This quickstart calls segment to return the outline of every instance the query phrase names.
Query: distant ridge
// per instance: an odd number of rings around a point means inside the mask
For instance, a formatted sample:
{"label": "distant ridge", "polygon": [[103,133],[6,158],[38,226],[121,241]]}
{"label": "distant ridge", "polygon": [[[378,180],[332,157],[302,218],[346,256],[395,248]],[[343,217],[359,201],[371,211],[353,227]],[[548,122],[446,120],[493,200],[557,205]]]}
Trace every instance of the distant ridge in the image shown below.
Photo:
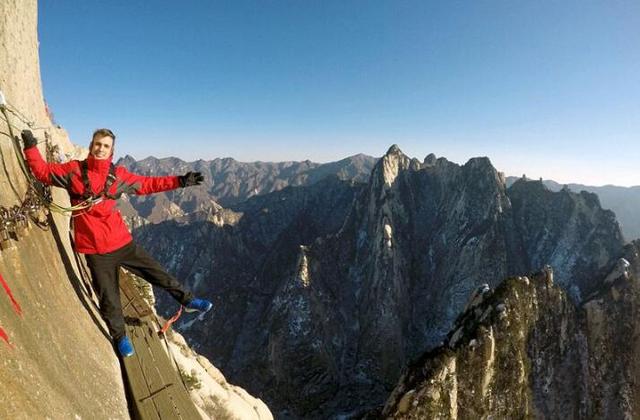
{"label": "distant ridge", "polygon": [[[586,191],[597,194],[603,208],[612,210],[616,215],[626,240],[629,241],[640,238],[640,186],[624,187],[611,185],[599,186],[591,186],[573,183],[567,184],[561,184],[552,180],[542,180],[543,184],[552,191],[560,191],[565,186],[574,192]],[[519,177],[508,176],[506,185],[511,186]]]}
{"label": "distant ridge", "polygon": [[[289,186],[300,186],[314,184],[329,176],[361,183],[367,182],[372,169],[378,159],[364,154],[358,154],[338,161],[322,164],[309,161],[293,162],[239,162],[232,158],[218,158],[210,161],[198,160],[190,163],[174,157],[162,158],[148,157],[139,161],[128,155],[118,160],[117,164],[124,166],[131,171],[145,175],[183,174],[189,171],[201,171],[205,178],[203,187],[157,194],[151,196],[131,197],[120,205],[120,210],[128,217],[140,216],[151,222],[155,223],[191,212],[210,209],[214,204],[229,207],[240,203],[251,197],[277,191]],[[168,202],[173,203],[177,208],[166,212]]]}

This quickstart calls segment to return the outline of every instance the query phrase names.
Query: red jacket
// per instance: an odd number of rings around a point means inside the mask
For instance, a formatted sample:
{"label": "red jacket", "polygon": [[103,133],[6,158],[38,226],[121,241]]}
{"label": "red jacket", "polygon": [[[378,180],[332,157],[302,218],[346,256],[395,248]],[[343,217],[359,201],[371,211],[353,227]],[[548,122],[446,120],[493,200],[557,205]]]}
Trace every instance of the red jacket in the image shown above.
{"label": "red jacket", "polygon": [[[104,254],[117,250],[132,241],[132,237],[119,212],[116,208],[116,200],[104,198],[100,202],[87,209],[75,211],[72,216],[74,221],[75,247],[76,251],[85,254]],[[46,184],[64,188],[71,194],[81,196],[84,192],[84,185],[82,179],[80,162],[76,160],[60,164],[45,162],[36,146],[25,150],[25,156],[33,174],[37,179]],[[121,166],[116,166],[115,170],[116,180],[108,191],[111,196],[120,193],[143,195],[175,189],[180,186],[178,176],[150,177],[138,175],[131,173]],[[88,165],[88,177],[94,194],[100,194],[103,190],[110,167],[112,158],[99,160],[90,155],[87,159]],[[79,198],[71,199],[72,206],[83,201]]]}

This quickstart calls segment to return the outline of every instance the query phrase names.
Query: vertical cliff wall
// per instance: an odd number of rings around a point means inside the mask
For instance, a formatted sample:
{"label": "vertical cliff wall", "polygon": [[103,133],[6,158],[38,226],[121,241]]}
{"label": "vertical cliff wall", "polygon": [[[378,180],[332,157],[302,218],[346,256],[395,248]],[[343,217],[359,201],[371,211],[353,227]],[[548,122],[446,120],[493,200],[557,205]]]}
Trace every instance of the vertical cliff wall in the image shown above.
{"label": "vertical cliff wall", "polygon": [[[71,143],[66,132],[50,121],[43,97],[38,54],[37,23],[37,2],[33,0],[2,0],[0,4],[0,90],[4,96],[0,117],[0,255],[0,418],[25,419],[42,418],[65,419],[125,419],[130,417],[121,366],[97,309],[89,278],[81,274],[70,245],[68,216],[50,212],[42,206],[36,211],[29,211],[29,199],[34,196],[23,167],[20,145],[15,139],[23,129],[31,129],[41,142],[39,151],[53,159],[82,158],[87,152]],[[269,408],[242,389],[227,383],[223,375],[206,359],[192,351],[177,334],[170,336],[174,359],[203,418],[271,419]],[[53,201],[62,206],[70,205],[65,191],[52,188]]]}
{"label": "vertical cliff wall", "polygon": [[[33,225],[23,233],[10,232],[10,239],[2,242],[0,253],[0,272],[7,286],[0,289],[0,326],[6,339],[0,341],[0,418],[75,418],[129,418],[119,362],[88,299],[83,293],[78,274],[74,269],[68,239],[68,218],[56,216],[48,220],[50,226],[45,230]],[[20,167],[10,134],[18,135],[21,129],[32,128],[41,140],[48,131],[53,144],[58,144],[62,151],[70,152],[73,148],[63,130],[51,126],[43,101],[38,52],[37,27],[37,4],[35,0],[9,0],[0,2],[0,87],[7,101],[6,115],[0,116],[0,149],[2,153],[0,176],[0,206],[7,208],[22,205],[27,193],[27,181]],[[54,190],[54,199],[62,204],[65,200],[65,195]],[[45,212],[41,211],[37,216],[46,221]]]}
{"label": "vertical cliff wall", "polygon": [[37,2],[33,0],[3,0],[0,4],[0,61],[2,68],[0,75],[0,84],[4,93],[15,107],[22,110],[28,117],[39,125],[45,125],[49,124],[44,105],[39,64],[37,30]]}

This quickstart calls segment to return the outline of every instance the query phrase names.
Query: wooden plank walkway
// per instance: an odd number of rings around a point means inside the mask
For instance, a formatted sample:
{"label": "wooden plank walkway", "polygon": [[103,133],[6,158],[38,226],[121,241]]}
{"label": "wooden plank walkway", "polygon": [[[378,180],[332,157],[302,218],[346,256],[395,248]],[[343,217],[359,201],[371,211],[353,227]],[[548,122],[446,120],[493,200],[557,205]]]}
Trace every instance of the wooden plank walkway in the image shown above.
{"label": "wooden plank walkway", "polygon": [[174,362],[167,353],[157,332],[156,324],[152,309],[142,297],[129,274],[121,271],[120,280],[121,297],[126,323],[126,329],[135,349],[135,355],[123,359],[123,363],[126,379],[128,383],[132,400],[130,406],[135,412],[133,417],[145,420],[165,420],[173,419],[198,420],[202,418],[190,397],[189,393],[180,377]]}

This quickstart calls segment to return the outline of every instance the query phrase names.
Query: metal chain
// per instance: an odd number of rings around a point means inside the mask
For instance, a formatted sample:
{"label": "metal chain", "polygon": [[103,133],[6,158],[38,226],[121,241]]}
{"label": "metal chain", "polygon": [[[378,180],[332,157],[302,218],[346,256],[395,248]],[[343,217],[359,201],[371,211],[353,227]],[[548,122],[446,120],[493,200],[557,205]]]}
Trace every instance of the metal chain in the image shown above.
{"label": "metal chain", "polygon": [[[43,230],[49,230],[49,224],[47,215],[48,205],[52,201],[51,188],[35,180],[32,184],[29,184],[26,194],[20,205],[15,205],[11,207],[0,206],[0,248],[6,248],[8,242],[12,239],[16,240],[25,233],[30,226],[30,222],[32,222]],[[51,147],[49,141],[47,141],[47,160],[52,160],[56,152],[55,147]]]}
{"label": "metal chain", "polygon": [[32,188],[30,188],[21,204],[10,207],[0,206],[0,240],[3,244],[12,239],[16,239],[24,234],[25,230],[29,228],[31,221],[41,228],[48,228],[48,223],[46,215],[42,216],[42,210],[47,208],[40,198]]}

